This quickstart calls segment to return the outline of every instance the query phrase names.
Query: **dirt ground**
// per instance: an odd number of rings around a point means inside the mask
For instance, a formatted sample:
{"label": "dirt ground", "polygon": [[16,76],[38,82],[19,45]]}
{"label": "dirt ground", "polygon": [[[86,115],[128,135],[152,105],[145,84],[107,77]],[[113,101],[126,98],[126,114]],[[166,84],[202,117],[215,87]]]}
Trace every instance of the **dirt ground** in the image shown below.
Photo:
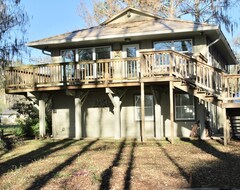
{"label": "dirt ground", "polygon": [[123,139],[118,141],[110,140],[83,140],[79,141],[71,140],[30,140],[8,152],[0,154],[0,189],[74,189],[134,189],[138,190],[151,189],[180,189],[193,187],[214,188],[240,188],[240,141],[233,141],[226,147],[214,140],[203,141],[197,140],[176,140],[174,144],[164,141],[157,141],[153,140],[142,143],[135,140],[127,140]]}

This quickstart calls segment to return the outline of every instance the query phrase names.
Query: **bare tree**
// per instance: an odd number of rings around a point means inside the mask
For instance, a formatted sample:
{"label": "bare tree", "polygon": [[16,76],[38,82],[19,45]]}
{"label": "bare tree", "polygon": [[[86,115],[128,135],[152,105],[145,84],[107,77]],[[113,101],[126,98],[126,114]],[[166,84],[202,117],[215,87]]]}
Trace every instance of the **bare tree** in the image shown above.
{"label": "bare tree", "polygon": [[230,32],[233,30],[234,23],[233,19],[228,16],[228,11],[234,6],[237,1],[235,0],[90,0],[91,7],[86,7],[83,0],[80,0],[80,4],[79,9],[80,15],[84,20],[87,26],[93,26],[98,24],[110,17],[117,12],[126,7],[129,6],[150,12],[156,15],[166,18],[177,18],[188,15],[192,16],[193,20],[197,22],[204,22],[217,24],[222,25]]}
{"label": "bare tree", "polygon": [[233,18],[229,17],[229,12],[235,5],[237,1],[235,0],[186,0],[181,4],[180,11],[183,15],[190,15],[192,16],[194,21],[199,22],[203,22],[221,25],[225,27],[228,32],[233,32],[233,28],[236,23]]}

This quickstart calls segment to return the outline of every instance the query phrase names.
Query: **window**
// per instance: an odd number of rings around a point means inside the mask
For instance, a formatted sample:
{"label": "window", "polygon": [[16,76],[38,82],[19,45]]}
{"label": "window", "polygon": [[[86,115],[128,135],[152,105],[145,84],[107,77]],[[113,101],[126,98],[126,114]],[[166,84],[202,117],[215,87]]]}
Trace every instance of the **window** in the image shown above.
{"label": "window", "polygon": [[154,46],[155,50],[171,50],[172,48],[172,42],[170,41],[168,42],[158,42],[154,43]]}
{"label": "window", "polygon": [[136,56],[137,48],[135,47],[127,47],[126,49],[127,57],[136,57],[137,55]]}
{"label": "window", "polygon": [[195,106],[194,97],[192,95],[188,94],[175,94],[175,120],[194,120],[195,118]]}
{"label": "window", "polygon": [[[145,95],[145,119],[148,120],[152,120],[154,119],[153,104],[153,96],[151,95]],[[140,121],[141,119],[141,97],[140,95],[136,95],[135,98],[135,120]]]}
{"label": "window", "polygon": [[100,59],[110,59],[110,47],[100,47],[95,49],[96,54],[96,58],[97,60]]}
{"label": "window", "polygon": [[74,62],[75,60],[75,50],[62,50],[61,53],[62,57],[62,61],[65,62]]}
{"label": "window", "polygon": [[93,54],[92,56],[93,52],[91,48],[87,48],[85,49],[79,49],[78,51],[79,61],[86,61],[93,60]]}
{"label": "window", "polygon": [[155,42],[154,45],[154,49],[157,50],[173,50],[183,53],[192,53],[192,41],[190,40],[175,40],[173,41],[169,41]]}
{"label": "window", "polygon": [[192,51],[192,44],[191,40],[182,40],[180,41],[174,41],[174,50],[179,52],[186,53],[191,53]]}
{"label": "window", "polygon": [[111,50],[110,46],[104,46],[102,47],[98,47],[84,48],[69,50],[63,50],[61,51],[62,61],[65,62],[85,61],[86,61],[102,59],[109,59],[111,58],[110,54]]}

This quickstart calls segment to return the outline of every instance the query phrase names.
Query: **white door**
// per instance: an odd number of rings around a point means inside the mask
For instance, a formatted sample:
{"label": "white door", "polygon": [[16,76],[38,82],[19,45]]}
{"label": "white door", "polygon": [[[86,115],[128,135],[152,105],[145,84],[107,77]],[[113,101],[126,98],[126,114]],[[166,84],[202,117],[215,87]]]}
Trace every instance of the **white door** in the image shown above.
{"label": "white door", "polygon": [[[130,58],[126,60],[124,66],[124,72],[125,78],[130,79],[134,79],[138,77],[139,69],[139,63],[135,58],[139,57],[139,44],[130,44],[126,45],[123,45],[122,52],[122,57],[125,58]],[[132,58],[134,59],[131,59]]]}

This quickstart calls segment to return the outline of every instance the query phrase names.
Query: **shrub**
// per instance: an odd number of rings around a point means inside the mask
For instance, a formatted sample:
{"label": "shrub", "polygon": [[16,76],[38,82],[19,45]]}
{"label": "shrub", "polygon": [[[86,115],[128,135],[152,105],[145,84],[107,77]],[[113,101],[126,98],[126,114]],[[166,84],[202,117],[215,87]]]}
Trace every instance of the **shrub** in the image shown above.
{"label": "shrub", "polygon": [[4,140],[0,139],[0,152],[6,152],[7,150],[7,144]]}

